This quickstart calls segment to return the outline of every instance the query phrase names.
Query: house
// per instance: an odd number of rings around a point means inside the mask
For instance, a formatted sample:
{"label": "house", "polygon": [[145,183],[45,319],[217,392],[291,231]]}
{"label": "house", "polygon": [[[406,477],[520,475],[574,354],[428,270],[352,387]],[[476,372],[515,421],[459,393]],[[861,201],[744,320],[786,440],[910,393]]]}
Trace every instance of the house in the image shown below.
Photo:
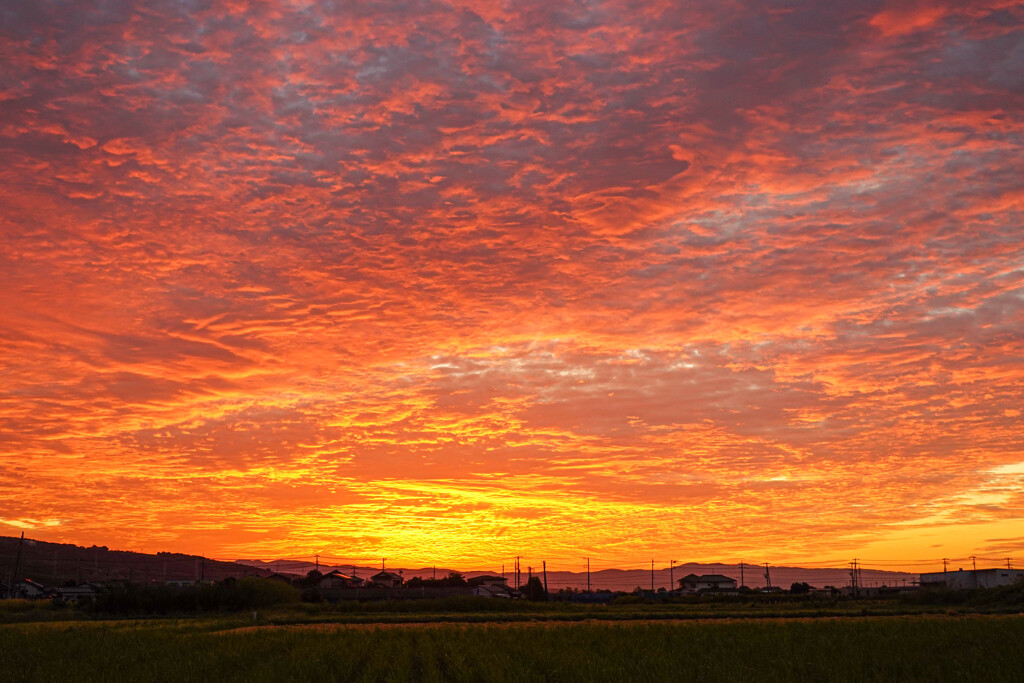
{"label": "house", "polygon": [[1003,568],[998,568],[975,570],[965,570],[961,568],[955,571],[924,573],[920,574],[920,586],[925,587],[943,587],[953,589],[962,589],[992,587],[1011,585],[1019,581],[1024,581],[1024,570]]}
{"label": "house", "polygon": [[393,588],[400,587],[404,582],[403,577],[399,574],[382,570],[382,571],[370,577],[370,583],[375,586],[386,588]]}
{"label": "house", "polygon": [[703,575],[699,576],[691,573],[683,577],[678,581],[680,588],[683,592],[697,593],[698,592],[712,592],[735,591],[737,588],[737,581],[727,576],[715,574]]}
{"label": "house", "polygon": [[512,590],[504,585],[483,584],[472,588],[472,595],[477,597],[496,598],[503,598],[507,599],[512,597]]}
{"label": "house", "polygon": [[60,589],[60,595],[66,602],[76,602],[82,600],[88,600],[98,595],[101,589],[97,584],[87,582],[76,586],[66,586]]}
{"label": "house", "polygon": [[14,584],[13,590],[11,591],[12,597],[23,599],[38,599],[48,597],[51,593],[43,585],[29,579],[22,579]]}
{"label": "house", "polygon": [[481,575],[468,579],[467,584],[473,587],[483,586],[496,587],[507,587],[507,583],[508,579],[503,577],[491,575]]}
{"label": "house", "polygon": [[303,578],[301,576],[292,574],[286,574],[275,572],[265,577],[266,580],[272,580],[291,585],[295,579]]}
{"label": "house", "polygon": [[322,577],[318,583],[318,586],[323,589],[344,588],[358,588],[363,586],[366,581],[354,575],[347,575],[337,570],[333,570]]}
{"label": "house", "polygon": [[487,575],[470,578],[467,582],[472,589],[474,596],[494,598],[512,598],[512,591],[507,585],[507,579],[503,577]]}
{"label": "house", "polygon": [[677,580],[680,589],[684,592],[695,592],[699,589],[697,587],[701,576],[691,573]]}

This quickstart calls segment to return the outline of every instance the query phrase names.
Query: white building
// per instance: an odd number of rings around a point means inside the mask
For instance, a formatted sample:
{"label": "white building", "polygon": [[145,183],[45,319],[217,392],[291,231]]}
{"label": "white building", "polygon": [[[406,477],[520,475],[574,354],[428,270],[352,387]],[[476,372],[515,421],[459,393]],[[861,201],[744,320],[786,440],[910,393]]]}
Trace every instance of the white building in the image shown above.
{"label": "white building", "polygon": [[364,585],[364,580],[354,575],[347,575],[337,570],[333,570],[322,577],[319,583],[320,588],[326,589],[343,588],[358,588]]}
{"label": "white building", "polygon": [[43,585],[29,579],[22,579],[15,583],[11,592],[13,597],[23,599],[37,599],[47,597],[48,591]]}
{"label": "white building", "polygon": [[95,584],[86,582],[76,586],[67,586],[60,589],[60,595],[65,601],[74,602],[91,599],[100,593],[100,587]]}
{"label": "white building", "polygon": [[507,585],[507,579],[503,577],[487,575],[483,575],[472,578],[468,580],[468,585],[473,588],[473,595],[480,597],[497,598],[511,598],[512,592]]}
{"label": "white building", "polygon": [[715,574],[703,575],[688,574],[677,581],[682,592],[713,592],[732,591],[737,589],[737,581],[727,576]]}
{"label": "white building", "polygon": [[924,573],[920,574],[920,583],[922,587],[935,586],[942,586],[953,589],[961,589],[1005,586],[1024,580],[1024,570],[1016,569],[996,568],[973,570],[965,570],[961,568],[954,571]]}
{"label": "white building", "polygon": [[401,586],[404,582],[403,577],[399,574],[382,570],[382,571],[370,577],[370,581],[374,586],[388,588],[396,588]]}

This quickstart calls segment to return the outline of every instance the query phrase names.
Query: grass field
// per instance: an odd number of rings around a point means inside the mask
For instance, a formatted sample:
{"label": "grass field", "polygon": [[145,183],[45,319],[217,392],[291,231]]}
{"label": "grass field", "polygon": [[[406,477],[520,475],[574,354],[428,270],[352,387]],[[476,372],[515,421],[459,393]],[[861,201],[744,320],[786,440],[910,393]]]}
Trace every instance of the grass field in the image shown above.
{"label": "grass field", "polygon": [[557,622],[535,623],[334,624],[242,626],[238,619],[213,619],[57,622],[0,625],[0,678],[11,681],[581,681],[1014,681],[1024,681],[1024,616],[985,615],[692,621]]}

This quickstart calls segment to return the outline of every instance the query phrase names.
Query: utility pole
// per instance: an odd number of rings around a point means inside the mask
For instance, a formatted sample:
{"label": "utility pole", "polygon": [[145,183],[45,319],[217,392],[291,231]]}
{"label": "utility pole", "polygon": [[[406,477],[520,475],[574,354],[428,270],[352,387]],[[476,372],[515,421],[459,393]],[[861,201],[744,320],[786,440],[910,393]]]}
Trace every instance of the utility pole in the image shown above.
{"label": "utility pole", "polygon": [[674,564],[678,562],[675,560],[670,560],[670,583],[669,590],[671,591],[675,590],[674,577]]}
{"label": "utility pole", "polygon": [[766,581],[766,588],[769,592],[772,587],[770,577],[769,563],[764,563],[765,571],[764,573]]}
{"label": "utility pole", "polygon": [[743,561],[742,560],[739,564],[741,575],[740,587],[744,587],[745,586],[745,582],[744,569],[745,565]]}
{"label": "utility pole", "polygon": [[547,597],[548,591],[548,586],[546,570],[546,560],[542,560],[542,570],[543,572],[544,590]]}
{"label": "utility pole", "polygon": [[854,559],[850,564],[851,587],[854,597],[858,596],[859,592],[859,579],[857,566],[858,560]]}
{"label": "utility pole", "polygon": [[17,550],[16,561],[13,576],[12,574],[11,585],[9,591],[10,597],[17,597],[16,589],[22,556],[22,550],[24,539],[24,530],[21,533]]}
{"label": "utility pole", "polygon": [[977,572],[976,561],[976,556],[971,555],[970,558],[972,561],[972,567],[973,571]]}
{"label": "utility pole", "polygon": [[1006,558],[1007,568],[1009,570],[1013,569],[1012,568],[1011,563],[1011,558]]}
{"label": "utility pole", "polygon": [[[432,579],[436,581],[436,565],[432,565]],[[502,574],[504,575],[504,568]]]}
{"label": "utility pole", "polygon": [[948,558],[943,558],[942,563],[943,561],[943,581],[944,587],[948,588],[948,576],[947,578],[948,562],[949,562]]}
{"label": "utility pole", "polygon": [[655,577],[654,562],[654,558],[651,561],[651,589],[652,593],[655,592]]}

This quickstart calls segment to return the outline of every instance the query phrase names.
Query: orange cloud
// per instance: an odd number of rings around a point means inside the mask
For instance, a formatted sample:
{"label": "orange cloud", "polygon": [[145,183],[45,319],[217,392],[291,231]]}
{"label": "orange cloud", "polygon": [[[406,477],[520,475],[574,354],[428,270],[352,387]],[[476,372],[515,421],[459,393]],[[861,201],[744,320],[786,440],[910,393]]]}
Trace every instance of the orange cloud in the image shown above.
{"label": "orange cloud", "polygon": [[943,3],[911,0],[893,3],[888,7],[871,18],[869,24],[879,30],[884,36],[900,36],[931,27],[937,23],[950,12],[951,8]]}
{"label": "orange cloud", "polygon": [[41,2],[14,7],[0,32],[15,57],[1,79],[0,258],[0,523],[57,540],[240,556],[312,554],[485,566],[531,551],[568,564],[580,556],[629,565],[659,554],[696,559],[808,558],[823,547],[851,554],[937,533],[959,518],[978,533],[978,549],[1018,537],[1021,385],[1021,137],[1020,9],[1009,3],[887,4],[872,12],[846,4],[798,3],[783,13],[755,3],[515,4],[444,3],[416,9],[388,2],[334,12],[320,5],[198,5],[170,13],[157,5],[111,2],[92,13]]}

